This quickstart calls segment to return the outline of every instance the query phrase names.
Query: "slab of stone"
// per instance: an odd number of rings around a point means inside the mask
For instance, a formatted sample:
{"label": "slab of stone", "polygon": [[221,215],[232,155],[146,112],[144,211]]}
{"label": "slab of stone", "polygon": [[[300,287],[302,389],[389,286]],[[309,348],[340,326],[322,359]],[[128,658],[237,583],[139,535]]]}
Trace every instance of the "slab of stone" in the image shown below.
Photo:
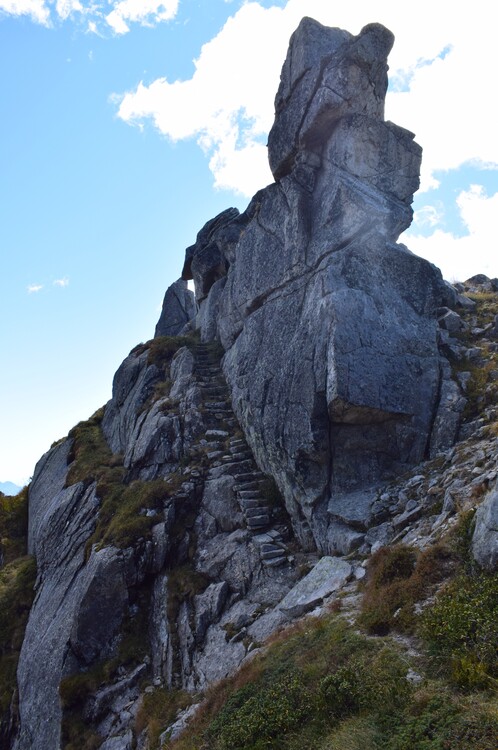
{"label": "slab of stone", "polygon": [[336,557],[325,556],[321,558],[312,570],[291,589],[277,607],[289,617],[297,617],[314,608],[326,597],[343,586],[350,578],[353,572],[352,566],[346,561]]}
{"label": "slab of stone", "polygon": [[472,541],[472,554],[481,567],[491,572],[498,570],[498,486],[488,495],[476,512],[475,528]]}
{"label": "slab of stone", "polygon": [[365,533],[353,529],[345,524],[338,522],[331,522],[328,527],[327,532],[327,548],[329,553],[339,555],[347,555],[359,547],[362,543],[365,537]]}

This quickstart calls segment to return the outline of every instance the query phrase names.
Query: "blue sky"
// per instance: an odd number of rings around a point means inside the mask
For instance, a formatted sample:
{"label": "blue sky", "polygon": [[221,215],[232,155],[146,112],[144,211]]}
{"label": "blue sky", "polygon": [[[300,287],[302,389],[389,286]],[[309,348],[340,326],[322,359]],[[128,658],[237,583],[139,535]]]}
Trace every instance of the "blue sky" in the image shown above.
{"label": "blue sky", "polygon": [[362,0],[346,4],[328,0],[292,0],[248,2],[217,0],[0,0],[0,183],[1,335],[0,402],[1,412],[0,481],[27,482],[37,460],[50,444],[109,399],[113,373],[134,344],[152,338],[164,291],[180,275],[184,251],[205,221],[232,204],[243,210],[251,194],[271,180],[264,146],[273,115],[273,99],[290,34],[304,14],[357,33],[368,22],[379,20],[393,30],[397,38],[390,60],[392,81],[385,116],[414,131],[425,152],[421,191],[415,198],[416,220],[403,242],[440,265],[446,278],[459,279],[481,271],[498,277],[494,222],[498,207],[498,151],[489,71],[494,69],[491,4],[478,0],[468,10],[464,4],[419,2],[417,14],[410,18],[403,3],[379,0],[372,16],[372,3]]}

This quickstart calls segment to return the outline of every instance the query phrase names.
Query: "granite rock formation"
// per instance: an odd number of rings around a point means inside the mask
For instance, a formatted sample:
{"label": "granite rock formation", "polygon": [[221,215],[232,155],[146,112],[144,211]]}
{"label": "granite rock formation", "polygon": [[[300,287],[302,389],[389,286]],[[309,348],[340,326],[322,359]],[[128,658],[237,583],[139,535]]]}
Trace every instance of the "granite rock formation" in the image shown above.
{"label": "granite rock formation", "polygon": [[194,317],[196,310],[195,296],[188,288],[187,283],[182,279],[180,279],[167,289],[163,302],[161,315],[156,326],[155,333],[156,336],[173,336],[178,335],[188,322]]}
{"label": "granite rock formation", "polygon": [[[257,194],[241,217],[226,211],[200,232],[194,251],[190,250],[183,277],[190,278],[198,258],[212,258],[219,273],[195,277],[196,288],[203,289],[197,323],[204,341],[219,338],[226,352],[223,363],[235,410],[260,466],[277,480],[301,544],[328,553],[348,550],[337,540],[345,522],[365,531],[378,484],[422,459],[429,447],[440,392],[450,376],[439,354],[435,313],[449,295],[437,269],[395,241],[411,221],[413,192],[418,188],[421,151],[410,132],[382,119],[387,81],[387,55],[394,39],[380,24],[370,24],[357,37],[304,18],[292,38],[276,101],[276,117],[269,139],[269,159],[277,182]],[[453,439],[438,430],[432,440],[435,452]]]}
{"label": "granite rock formation", "polygon": [[[411,199],[418,185],[421,150],[408,131],[383,120],[388,55],[394,38],[382,25],[370,24],[356,37],[305,18],[292,38],[276,100],[276,119],[269,137],[269,158],[276,182],[255,195],[244,214],[230,208],[207,223],[187,252],[181,279],[168,289],[154,339],[133,349],[115,374],[111,401],[87,422],[79,425],[39,461],[29,492],[29,550],[38,566],[36,590],[18,666],[19,717],[10,723],[12,748],[53,750],[79,742],[83,731],[105,750],[149,750],[149,736],[136,720],[148,691],[181,689],[195,693],[235,670],[271,633],[365,575],[361,557],[340,558],[356,551],[363,556],[399,538],[428,538],[448,524],[457,502],[468,502],[467,486],[454,478],[452,445],[458,434],[468,381],[463,370],[454,381],[448,357],[465,361],[473,355],[460,339],[473,301],[443,281],[438,269],[395,242],[411,220]],[[493,557],[495,499],[481,510],[474,542],[474,556]],[[417,474],[414,466],[436,453],[448,468],[438,496],[434,476]],[[486,491],[496,476],[491,440],[486,440],[481,465],[487,467]],[[169,726],[175,736],[189,712]],[[413,472],[401,487],[400,473]],[[186,285],[193,278],[196,301]]]}

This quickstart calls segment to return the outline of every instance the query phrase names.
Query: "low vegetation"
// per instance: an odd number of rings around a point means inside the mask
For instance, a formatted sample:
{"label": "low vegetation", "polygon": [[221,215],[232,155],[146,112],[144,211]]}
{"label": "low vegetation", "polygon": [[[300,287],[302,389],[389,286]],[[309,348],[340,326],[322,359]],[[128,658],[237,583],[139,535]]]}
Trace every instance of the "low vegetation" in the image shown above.
{"label": "low vegetation", "polygon": [[462,573],[449,583],[441,592],[434,603],[423,616],[420,631],[427,641],[433,664],[433,669],[447,675],[451,681],[464,688],[475,688],[498,687],[498,576],[479,572],[471,575]]}
{"label": "low vegetation", "polygon": [[387,635],[392,629],[409,634],[415,631],[417,623],[415,612],[415,606],[433,585],[444,579],[455,562],[455,554],[447,544],[438,544],[417,555],[414,549],[405,545],[381,548],[369,559],[359,624],[371,635]]}
{"label": "low vegetation", "polygon": [[34,585],[36,577],[36,565],[33,557],[25,556],[12,560],[0,569],[0,738],[6,747],[9,733],[9,725],[15,724],[16,708],[15,704],[16,688],[16,673],[18,661],[28,617],[34,596]]}
{"label": "low vegetation", "polygon": [[309,619],[281,635],[267,650],[242,668],[237,675],[211,688],[203,706],[184,735],[166,746],[172,750],[334,750],[470,750],[494,750],[497,730],[496,702],[484,693],[468,695],[457,692],[442,679],[427,680],[417,686],[406,679],[410,664],[405,656],[383,639],[365,637],[355,632],[337,616],[329,615],[319,619]]}
{"label": "low vegetation", "polygon": [[7,745],[10,729],[16,722],[16,673],[19,656],[29,612],[34,596],[34,586],[36,575],[36,565],[34,559],[27,555],[28,491],[26,486],[18,495],[11,497],[0,494],[0,688],[0,746]]}
{"label": "low vegetation", "polygon": [[[473,526],[473,513],[465,513],[457,527],[444,540],[422,552],[402,544],[380,550],[369,560],[359,623],[367,634],[358,633],[338,615],[331,614],[318,619],[307,619],[275,638],[268,648],[241,669],[237,675],[213,687],[185,735],[168,745],[169,750],[416,750],[495,750],[498,733],[498,577],[479,570],[468,552]],[[409,658],[387,634],[416,635],[424,656]]]}
{"label": "low vegetation", "polygon": [[138,735],[147,728],[147,733],[149,750],[160,750],[160,736],[167,727],[173,723],[179,710],[186,708],[192,703],[192,696],[184,691],[176,690],[168,690],[164,688],[159,688],[145,694],[136,717],[136,730]]}
{"label": "low vegetation", "polygon": [[157,337],[135,347],[130,353],[138,356],[147,351],[148,355],[147,361],[148,365],[154,365],[164,371],[165,366],[169,365],[174,354],[182,347],[194,348],[198,342],[199,338],[197,332],[185,336],[163,336]]}
{"label": "low vegetation", "polygon": [[101,424],[104,410],[99,410],[88,421],[79,423],[70,433],[73,443],[70,458],[71,463],[67,481],[68,485],[81,481],[88,485],[92,482],[97,482],[97,496],[101,503],[96,527],[87,544],[88,555],[94,544],[102,546],[111,544],[119,548],[127,548],[139,539],[149,537],[152,526],[161,521],[164,505],[179,487],[183,480],[179,474],[171,474],[167,481],[161,479],[147,482],[139,481],[126,482],[126,472],[122,464],[122,456],[112,454],[102,433]]}
{"label": "low vegetation", "polygon": [[0,493],[0,563],[5,564],[25,555],[27,551],[26,546],[28,518],[28,487],[25,487],[17,496],[6,496]]}

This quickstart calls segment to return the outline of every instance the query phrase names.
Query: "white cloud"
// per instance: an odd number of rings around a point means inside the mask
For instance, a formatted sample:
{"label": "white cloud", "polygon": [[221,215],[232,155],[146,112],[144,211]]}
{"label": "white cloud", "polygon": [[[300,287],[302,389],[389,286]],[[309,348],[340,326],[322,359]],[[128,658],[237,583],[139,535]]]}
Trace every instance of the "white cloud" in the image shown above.
{"label": "white cloud", "polygon": [[488,196],[482,186],[472,185],[470,189],[459,193],[457,200],[461,218],[468,231],[468,235],[457,237],[450,233],[438,230],[428,237],[417,235],[415,231],[407,233],[404,239],[411,250],[433,262],[440,268],[445,279],[462,281],[479,272],[494,277],[498,277],[498,254],[496,250],[496,217],[498,213],[498,192]]}
{"label": "white cloud", "polygon": [[79,0],[57,0],[56,5],[56,11],[59,16],[62,20],[66,20],[72,13],[77,12],[81,13],[85,12],[85,9]]}
{"label": "white cloud", "polygon": [[[434,171],[453,169],[469,161],[498,166],[498,140],[495,135],[494,101],[489,88],[489,77],[482,73],[494,69],[494,26],[490,4],[485,0],[477,0],[471,5],[443,0],[435,4],[432,0],[419,0],[416,11],[408,14],[404,5],[396,0],[378,0],[373,9],[371,0],[357,0],[353,3],[333,3],[328,0],[288,0],[285,7],[263,8],[258,2],[247,2],[228,21],[216,37],[202,47],[192,78],[185,81],[169,81],[164,77],[126,94],[119,107],[119,117],[134,124],[149,119],[165,135],[175,141],[195,137],[208,153],[216,184],[250,195],[256,182],[262,186],[268,182],[269,174],[264,149],[257,147],[268,131],[273,118],[273,100],[289,37],[303,15],[309,15],[328,25],[340,26],[356,34],[367,22],[380,21],[396,34],[396,41],[389,60],[392,78],[406,83],[410,90],[389,92],[386,103],[386,117],[416,132],[417,139],[424,147],[422,190],[437,185]],[[250,173],[242,174],[237,166],[241,161],[250,162]]]}
{"label": "white cloud", "polygon": [[36,293],[42,290],[43,288],[43,284],[32,284],[28,285],[27,290],[28,294]]}
{"label": "white cloud", "polygon": [[443,218],[443,211],[441,207],[432,205],[426,205],[415,211],[413,219],[413,225],[420,228],[425,227],[433,228],[440,224]]}
{"label": "white cloud", "polygon": [[36,22],[45,25],[49,25],[50,12],[44,0],[0,0],[0,11],[10,15],[19,16],[25,15],[30,16]]}
{"label": "white cloud", "polygon": [[64,288],[68,286],[69,284],[69,279],[66,277],[62,277],[64,278],[56,279],[53,281],[53,285],[59,287]]}
{"label": "white cloud", "polygon": [[[76,14],[88,17],[88,31],[102,36],[102,30],[110,27],[115,34],[123,34],[129,32],[131,23],[137,23],[143,26],[153,26],[162,22],[172,20],[176,15],[180,0],[83,0],[27,0],[0,0],[0,12],[15,16],[28,15],[36,22],[49,26],[52,20],[66,21]],[[108,13],[110,5],[112,9]]]}
{"label": "white cloud", "polygon": [[167,0],[163,1],[153,0],[120,0],[119,2],[115,2],[113,10],[105,16],[107,22],[116,34],[126,34],[130,29],[128,23],[133,22],[137,22],[144,26],[150,25],[154,25],[160,22],[173,19],[176,15],[178,8],[179,0]]}
{"label": "white cloud", "polygon": [[119,117],[130,123],[137,124],[149,117],[159,131],[174,141],[195,137],[209,158],[217,186],[227,187],[249,196],[255,188],[265,186],[272,178],[267,162],[266,151],[260,141],[266,136],[273,118],[273,99],[278,83],[278,77],[291,29],[281,34],[282,10],[277,8],[265,10],[257,2],[244,5],[225,25],[216,37],[202,47],[199,58],[195,61],[195,72],[190,80],[169,82],[166,78],[158,79],[148,86],[141,83],[136,90],[123,96],[119,108]]}

